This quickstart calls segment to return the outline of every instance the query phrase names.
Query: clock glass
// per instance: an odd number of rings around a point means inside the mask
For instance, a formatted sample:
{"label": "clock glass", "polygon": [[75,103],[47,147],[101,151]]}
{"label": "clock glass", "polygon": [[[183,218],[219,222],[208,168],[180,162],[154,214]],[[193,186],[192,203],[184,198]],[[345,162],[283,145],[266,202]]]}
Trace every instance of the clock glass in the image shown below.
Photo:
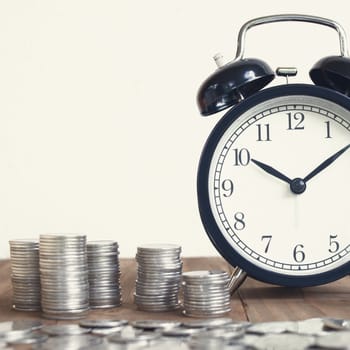
{"label": "clock glass", "polygon": [[264,281],[286,285],[307,285],[322,284],[336,279],[349,272],[350,248],[350,230],[347,201],[350,196],[350,101],[348,97],[328,89],[310,85],[298,84],[266,89],[247,99],[229,111],[219,122],[209,137],[203,152],[198,172],[198,192],[201,217],[209,237],[222,255],[233,265],[241,267],[251,276]]}

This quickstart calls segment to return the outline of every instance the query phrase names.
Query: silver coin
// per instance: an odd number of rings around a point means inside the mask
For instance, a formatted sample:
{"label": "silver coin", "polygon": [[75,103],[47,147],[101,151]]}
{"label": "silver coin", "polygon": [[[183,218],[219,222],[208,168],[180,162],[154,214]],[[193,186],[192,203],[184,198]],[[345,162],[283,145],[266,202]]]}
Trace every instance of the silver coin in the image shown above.
{"label": "silver coin", "polygon": [[10,345],[19,345],[38,344],[43,343],[47,341],[48,339],[48,335],[37,333],[28,333],[22,337],[17,339],[9,340],[6,342]]}
{"label": "silver coin", "polygon": [[181,322],[174,321],[154,320],[138,320],[140,321],[135,321],[131,323],[134,328],[138,328],[146,330],[166,329],[168,329],[181,326]]}
{"label": "silver coin", "polygon": [[214,318],[226,315],[228,313],[232,310],[231,309],[227,309],[227,310],[218,311],[214,312],[196,312],[185,310],[181,311],[184,316],[197,318],[201,318],[205,317],[210,318]]}
{"label": "silver coin", "polygon": [[187,311],[189,312],[187,313],[203,313],[203,315],[216,312],[219,312],[223,310],[229,310],[229,312],[231,308],[229,303],[225,305],[210,305],[205,307],[201,306],[197,306],[187,305],[184,307],[182,308]]}
{"label": "silver coin", "polygon": [[299,321],[297,323],[298,328],[298,332],[299,334],[318,335],[322,335],[326,334],[323,329],[324,327],[324,320],[320,318],[312,318],[307,320]]}
{"label": "silver coin", "polygon": [[150,311],[155,312],[173,310],[179,307],[178,297],[180,289],[182,266],[180,255],[181,247],[177,245],[162,244],[148,245],[139,246],[137,250],[136,259],[138,264],[137,269],[137,276],[134,300],[139,310]]}
{"label": "silver coin", "polygon": [[31,331],[40,329],[43,325],[41,321],[33,320],[15,320],[17,321],[12,321],[0,322],[0,337],[2,337],[6,332],[15,330]]}
{"label": "silver coin", "polygon": [[168,303],[164,305],[150,305],[138,304],[137,307],[138,310],[149,312],[161,312],[174,311],[178,309],[179,309],[180,305],[178,304],[168,304]]}
{"label": "silver coin", "polygon": [[349,320],[339,319],[325,318],[327,319],[323,319],[323,325],[324,329],[329,330],[349,330],[350,328],[350,322]]}
{"label": "silver coin", "polygon": [[124,326],[128,324],[128,321],[123,319],[87,319],[79,322],[80,327],[97,328],[110,328],[115,327]]}
{"label": "silver coin", "polygon": [[82,349],[95,349],[95,346],[102,344],[106,345],[104,339],[100,337],[95,336],[88,334],[84,334],[82,335],[70,335],[56,336],[50,337],[47,341],[43,343],[38,345],[35,349],[47,350],[58,349],[65,349],[69,350]]}
{"label": "silver coin", "polygon": [[91,330],[90,328],[80,327],[79,325],[75,324],[66,324],[62,325],[47,325],[43,327],[42,327],[41,331],[44,333],[51,335],[77,335],[89,333]]}
{"label": "silver coin", "polygon": [[[214,328],[210,329],[206,329],[202,332],[198,334],[198,337],[205,338],[218,338],[228,340],[234,340],[242,337],[245,333],[243,328],[242,328],[238,330],[228,330],[224,328]],[[212,319],[213,321],[216,319]]]}
{"label": "silver coin", "polygon": [[350,332],[346,331],[339,331],[335,332],[330,332],[323,335],[315,338],[315,345],[322,348],[323,349],[347,349],[349,348],[350,340]]}
{"label": "silver coin", "polygon": [[105,337],[116,333],[120,333],[123,329],[126,326],[118,326],[120,327],[102,328],[92,328],[91,334],[98,336]]}
{"label": "silver coin", "polygon": [[56,312],[52,310],[48,310],[46,313],[44,309],[42,309],[42,317],[46,319],[53,320],[78,320],[87,316],[87,311],[90,309],[83,309],[85,310],[80,312],[68,311],[70,312],[64,311],[60,312]]}
{"label": "silver coin", "polygon": [[199,328],[193,328],[175,327],[173,328],[162,330],[162,334],[163,336],[172,337],[189,337],[193,335],[194,334],[201,332],[201,329]]}
{"label": "silver coin", "polygon": [[287,350],[306,349],[315,344],[315,337],[305,335],[288,333],[284,333],[282,334],[266,334],[257,338],[254,343],[254,347],[259,350],[268,350],[272,349],[279,350]]}
{"label": "silver coin", "polygon": [[143,244],[138,246],[137,250],[140,251],[181,251],[181,246],[174,244],[167,244],[159,243],[161,244],[155,243],[157,244]]}
{"label": "silver coin", "polygon": [[286,321],[282,322],[264,322],[252,324],[247,328],[247,332],[250,333],[258,334],[275,333],[275,334],[288,332],[292,332],[297,333],[298,331],[298,326],[297,322],[289,321]]}
{"label": "silver coin", "polygon": [[224,347],[225,343],[225,339],[218,337],[210,337],[206,335],[202,334],[201,337],[193,337],[189,340],[188,344],[191,350],[192,349],[197,350],[205,349],[210,350],[221,349]]}
{"label": "silver coin", "polygon": [[135,331],[132,327],[126,326],[120,333],[112,334],[112,335],[108,337],[108,341],[114,343],[127,345],[128,344],[132,344],[139,343],[146,344],[156,339],[160,338],[160,334],[156,332],[151,332]]}
{"label": "silver coin", "polygon": [[12,270],[11,280],[13,288],[13,308],[17,310],[28,311],[35,311],[40,310],[40,301],[39,303],[41,285],[40,287],[39,255],[39,244],[37,240],[29,239],[10,240],[11,272]]}
{"label": "silver coin", "polygon": [[220,327],[226,325],[232,324],[232,319],[230,318],[217,318],[219,319],[211,320],[213,319],[207,320],[209,319],[197,320],[188,322],[184,322],[183,325],[184,327],[193,328],[209,328]]}
{"label": "silver coin", "polygon": [[43,325],[42,326],[42,322],[33,320],[16,320],[18,321],[14,321],[0,322],[0,338],[3,338],[7,341],[18,339],[22,337],[26,336],[26,334],[30,333],[34,330],[40,329]]}

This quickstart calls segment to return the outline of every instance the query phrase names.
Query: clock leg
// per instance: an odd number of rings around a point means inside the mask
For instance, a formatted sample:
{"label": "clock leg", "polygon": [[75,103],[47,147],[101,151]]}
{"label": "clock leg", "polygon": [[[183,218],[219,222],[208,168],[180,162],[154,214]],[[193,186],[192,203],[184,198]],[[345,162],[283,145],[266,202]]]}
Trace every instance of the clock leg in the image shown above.
{"label": "clock leg", "polygon": [[235,267],[231,273],[229,284],[228,284],[231,296],[239,287],[240,287],[245,280],[247,276],[247,274],[245,271],[238,267]]}

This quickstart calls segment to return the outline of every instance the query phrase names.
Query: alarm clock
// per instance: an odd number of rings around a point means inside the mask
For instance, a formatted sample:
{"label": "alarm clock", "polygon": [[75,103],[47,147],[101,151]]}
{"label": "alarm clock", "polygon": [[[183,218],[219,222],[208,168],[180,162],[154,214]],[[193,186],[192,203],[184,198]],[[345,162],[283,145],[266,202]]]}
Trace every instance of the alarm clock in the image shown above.
{"label": "alarm clock", "polygon": [[[201,220],[208,236],[218,251],[235,269],[231,277],[231,292],[237,289],[247,275],[264,282],[285,286],[301,287],[326,284],[350,273],[350,225],[347,201],[350,197],[350,63],[344,29],[337,23],[328,19],[306,15],[275,15],[254,19],[243,25],[238,36],[237,54],[233,61],[224,64],[216,57],[220,67],[200,86],[197,98],[199,109],[204,117],[231,107],[227,113],[219,120],[206,141],[199,163],[197,179],[197,196]],[[279,68],[275,73],[266,62],[255,58],[244,58],[245,36],[249,29],[258,25],[286,21],[307,22],[327,26],[338,31],[340,46],[340,55],[322,58],[311,68],[310,77],[314,84],[288,84],[266,87],[274,78],[276,74],[288,77],[296,74],[296,68]]]}

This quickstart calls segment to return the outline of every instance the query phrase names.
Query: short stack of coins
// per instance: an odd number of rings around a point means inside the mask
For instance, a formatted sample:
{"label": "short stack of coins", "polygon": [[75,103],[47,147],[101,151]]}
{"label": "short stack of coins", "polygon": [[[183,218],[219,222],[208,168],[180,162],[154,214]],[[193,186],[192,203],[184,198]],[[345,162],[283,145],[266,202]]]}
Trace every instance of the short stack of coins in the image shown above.
{"label": "short stack of coins", "polygon": [[230,293],[228,285],[229,281],[229,277],[228,273],[224,271],[215,270],[213,271],[194,271],[183,273],[182,285],[183,287],[183,314],[190,317],[219,317],[231,310],[230,305]]}
{"label": "short stack of coins", "polygon": [[90,308],[110,308],[120,306],[122,302],[121,295],[119,257],[118,243],[111,240],[100,240],[98,241],[91,241],[87,243],[87,251],[89,274],[89,280]]}
{"label": "short stack of coins", "polygon": [[139,310],[154,312],[176,310],[179,306],[179,292],[181,284],[182,262],[180,257],[181,247],[177,245],[169,244],[150,244],[137,247],[136,260],[138,264],[137,271],[136,289],[134,295],[136,304]]}
{"label": "short stack of coins", "polygon": [[43,316],[50,319],[78,319],[86,316],[89,309],[89,295],[88,270],[86,248],[86,235],[74,234],[67,235],[61,234],[42,234],[40,237],[40,263],[41,285],[41,301]]}
{"label": "short stack of coins", "polygon": [[39,255],[39,243],[37,240],[27,239],[16,239],[8,241],[10,245],[11,267],[12,273],[11,277],[13,289],[13,308],[22,311],[37,311],[41,309],[40,284]]}

